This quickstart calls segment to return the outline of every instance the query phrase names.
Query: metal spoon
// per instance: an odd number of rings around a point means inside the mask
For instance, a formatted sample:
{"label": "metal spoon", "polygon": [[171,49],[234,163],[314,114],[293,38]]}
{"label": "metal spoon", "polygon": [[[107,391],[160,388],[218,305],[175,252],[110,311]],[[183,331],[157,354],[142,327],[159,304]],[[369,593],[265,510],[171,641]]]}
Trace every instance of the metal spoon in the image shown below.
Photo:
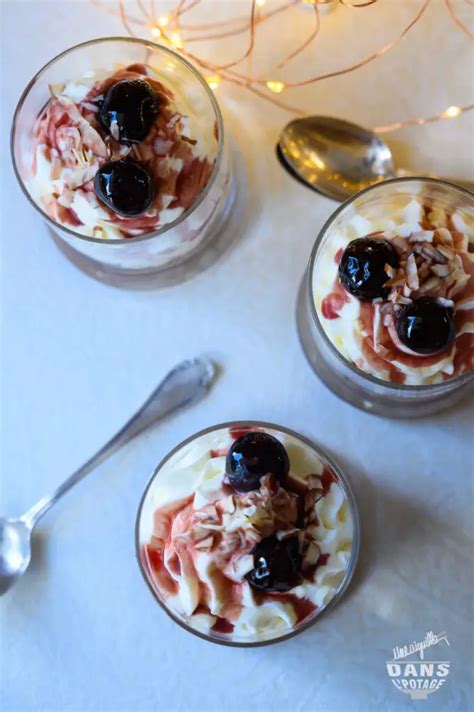
{"label": "metal spoon", "polygon": [[39,519],[68,491],[108,457],[148,427],[177,409],[197,401],[204,395],[213,383],[215,375],[215,366],[208,360],[202,357],[182,362],[171,371],[132,418],[93,456],[51,494],[42,498],[23,515],[14,519],[0,518],[0,595],[4,594],[25,572],[31,560],[31,539],[33,530]]}
{"label": "metal spoon", "polygon": [[[344,120],[323,116],[313,116],[294,120],[287,124],[281,133],[277,147],[277,154],[283,165],[291,174],[313,189],[334,200],[342,201],[366,187],[389,178],[413,175],[405,171],[396,170],[391,150],[374,132]],[[474,193],[474,183],[462,180],[446,179]]]}

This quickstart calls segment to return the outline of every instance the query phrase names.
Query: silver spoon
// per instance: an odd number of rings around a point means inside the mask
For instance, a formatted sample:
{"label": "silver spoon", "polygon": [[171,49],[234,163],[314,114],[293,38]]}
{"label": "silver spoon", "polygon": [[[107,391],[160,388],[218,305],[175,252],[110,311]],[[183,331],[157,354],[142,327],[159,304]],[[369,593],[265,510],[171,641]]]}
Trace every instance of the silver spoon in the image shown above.
{"label": "silver spoon", "polygon": [[51,494],[42,498],[23,515],[13,519],[0,518],[0,595],[4,594],[25,572],[31,560],[31,539],[33,530],[38,521],[59,499],[98,465],[137,435],[159,420],[181,407],[197,401],[204,395],[213,383],[215,375],[215,366],[208,360],[201,357],[181,363],[172,370],[168,374],[138,411],[132,417],[103,447]]}
{"label": "silver spoon", "polygon": [[[345,200],[360,190],[385,179],[413,175],[405,171],[396,170],[391,150],[374,132],[344,120],[325,116],[312,116],[294,120],[287,124],[280,135],[277,147],[277,153],[284,167],[295,177],[327,197],[340,201]],[[446,179],[473,192],[474,183],[462,180]]]}

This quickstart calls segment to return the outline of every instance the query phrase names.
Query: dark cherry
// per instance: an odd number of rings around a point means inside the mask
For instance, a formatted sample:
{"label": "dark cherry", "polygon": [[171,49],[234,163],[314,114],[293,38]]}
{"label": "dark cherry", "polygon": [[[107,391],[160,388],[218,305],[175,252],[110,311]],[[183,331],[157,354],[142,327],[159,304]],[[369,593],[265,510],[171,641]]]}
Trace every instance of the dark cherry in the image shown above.
{"label": "dark cherry", "polygon": [[398,267],[399,262],[396,250],[387,240],[367,237],[352,240],[344,251],[339,266],[339,275],[341,282],[345,289],[360,300],[372,300],[379,297],[386,297],[389,290],[384,286],[389,278],[385,270],[385,265],[388,264],[395,268]]}
{"label": "dark cherry", "polygon": [[101,167],[96,174],[94,181],[94,189],[98,197],[115,212],[123,216],[133,216],[143,213],[149,206],[153,197],[152,183],[148,173],[138,165],[132,162],[120,160],[108,162]]}
{"label": "dark cherry", "polygon": [[269,592],[285,592],[299,584],[302,559],[299,547],[298,538],[294,537],[282,540],[273,535],[264,539],[253,548],[254,567],[245,577],[254,588]]}
{"label": "dark cherry", "polygon": [[441,305],[435,299],[426,297],[415,300],[412,304],[407,306],[399,313],[396,326],[398,336],[401,342],[416,353],[427,355],[436,353],[448,347],[454,341],[456,334],[452,308]]}
{"label": "dark cherry", "polygon": [[146,80],[136,79],[121,81],[111,86],[106,95],[101,105],[99,115],[101,123],[108,133],[120,142],[129,143],[139,142],[145,139],[150,129],[158,109],[158,99],[156,93]]}
{"label": "dark cherry", "polygon": [[231,447],[227,455],[226,464],[226,469],[228,480],[236,492],[246,492],[260,488],[262,477],[268,474],[273,474],[280,484],[284,482],[288,474],[289,468],[289,460],[285,448],[275,437],[262,432],[249,432],[237,439]]}

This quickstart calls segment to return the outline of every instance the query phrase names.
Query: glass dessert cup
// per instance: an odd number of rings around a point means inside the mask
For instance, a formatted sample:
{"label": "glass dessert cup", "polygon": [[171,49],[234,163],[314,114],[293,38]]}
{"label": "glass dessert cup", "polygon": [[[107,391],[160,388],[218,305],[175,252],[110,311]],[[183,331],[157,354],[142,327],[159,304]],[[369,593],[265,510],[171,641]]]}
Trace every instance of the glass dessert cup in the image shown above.
{"label": "glass dessert cup", "polygon": [[335,394],[353,405],[366,411],[389,417],[404,418],[427,416],[452,405],[473,391],[473,369],[439,382],[420,385],[410,385],[383,380],[359,368],[343,355],[326,333],[315,300],[315,284],[322,279],[322,272],[318,272],[325,251],[329,252],[339,230],[347,226],[349,221],[357,215],[370,220],[387,206],[388,215],[395,204],[405,205],[409,199],[428,200],[431,207],[451,213],[473,216],[474,198],[470,192],[444,181],[420,178],[401,178],[385,181],[360,192],[344,203],[333,213],[321,230],[314,245],[307,270],[300,287],[297,304],[297,327],[302,348],[312,369]]}
{"label": "glass dessert cup", "polygon": [[[224,251],[232,238],[227,228],[236,192],[232,169],[229,143],[224,131],[221,111],[212,92],[203,78],[192,65],[172,50],[145,40],[119,37],[93,40],[70,48],[52,60],[39,71],[24,90],[14,115],[11,137],[11,150],[14,169],[24,194],[46,221],[56,243],[77,266],[98,279],[119,285],[140,287],[145,275],[152,275],[156,286],[171,284],[186,279],[210,264]],[[33,160],[36,148],[33,135],[35,124],[51,98],[50,88],[83,78],[98,70],[110,70],[110,75],[120,67],[143,64],[150,65],[164,86],[177,94],[176,107],[180,107],[179,99],[185,97],[185,111],[180,112],[197,126],[205,127],[207,134],[214,132],[214,142],[207,157],[212,166],[208,181],[192,203],[174,219],[151,232],[127,237],[98,237],[88,235],[51,217],[32,194],[31,183]]]}
{"label": "glass dessert cup", "polygon": [[[210,427],[188,438],[171,451],[156,468],[141,499],[136,520],[136,555],[141,572],[155,599],[170,617],[184,629],[208,641],[235,647],[261,646],[289,639],[313,625],[320,616],[335,605],[348,587],[354,572],[359,552],[359,525],[356,503],[347,480],[338,468],[318,446],[299,434],[277,425],[253,421],[235,421]],[[243,578],[238,585],[241,591],[240,608],[234,626],[215,612],[211,618],[212,600],[224,599],[223,591],[234,590],[219,586],[216,594],[213,590],[212,570],[215,565],[193,563],[200,578],[199,591],[204,587],[210,596],[206,615],[202,615],[202,602],[187,615],[177,609],[176,600],[187,600],[186,585],[184,599],[180,582],[174,595],[162,575],[167,566],[176,571],[172,556],[163,549],[159,556],[160,566],[156,562],[155,538],[159,532],[164,536],[159,513],[164,511],[171,539],[180,540],[178,520],[189,522],[187,510],[177,510],[178,514],[171,514],[169,487],[176,487],[181,496],[188,493],[189,482],[185,481],[194,466],[190,464],[196,454],[200,463],[206,462],[208,467],[193,495],[192,512],[198,511],[197,520],[202,521],[199,496],[214,486],[210,482],[215,474],[221,482],[228,446],[247,433],[256,431],[274,436],[286,449],[290,461],[289,479],[306,477],[318,467],[322,480],[326,477],[327,489],[315,506],[323,506],[311,521],[316,521],[320,538],[316,556],[317,562],[309,578],[302,581],[307,588],[292,588],[296,595],[280,593],[265,593],[250,586]],[[281,625],[286,613],[280,613],[279,607],[288,608],[292,599],[292,619]],[[211,550],[221,552],[219,539],[215,539]],[[241,512],[238,498],[234,492],[235,511]],[[163,492],[169,503],[162,508]],[[179,564],[178,570],[181,575],[186,564]],[[241,531],[229,524],[229,532]],[[178,581],[187,580],[186,571]],[[207,573],[203,585],[202,570]],[[227,480],[226,491],[232,491]],[[324,553],[325,545],[330,553]],[[320,605],[311,603],[316,599]]]}

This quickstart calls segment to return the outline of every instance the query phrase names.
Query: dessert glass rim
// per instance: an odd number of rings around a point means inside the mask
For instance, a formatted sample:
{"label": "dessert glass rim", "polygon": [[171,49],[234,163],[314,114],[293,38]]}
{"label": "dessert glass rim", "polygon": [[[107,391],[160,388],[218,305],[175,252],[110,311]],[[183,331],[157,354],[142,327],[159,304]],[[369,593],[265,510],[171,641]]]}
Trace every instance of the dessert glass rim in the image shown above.
{"label": "dessert glass rim", "polygon": [[[204,640],[224,646],[245,648],[254,647],[260,647],[285,641],[301,633],[314,625],[321,616],[333,608],[346,591],[353,577],[359,556],[360,546],[360,527],[359,516],[356,499],[348,480],[342,471],[325,450],[308,438],[296,431],[274,423],[255,420],[236,420],[220,423],[203,429],[186,438],[177,445],[158,463],[145,487],[138,506],[135,524],[135,555],[141,573],[144,580],[155,600],[170,618],[182,628]],[[353,534],[350,559],[342,580],[334,595],[326,606],[315,611],[308,621],[286,633],[271,639],[260,641],[238,641],[219,639],[194,628],[166,606],[156,593],[144,569],[140,554],[140,523],[143,506],[149,490],[162,467],[181,449],[196,439],[215,431],[234,427],[238,428],[243,426],[259,427],[282,432],[299,440],[316,452],[319,457],[334,471],[348,501],[353,525]]]}
{"label": "dessert glass rim", "polygon": [[[158,43],[143,38],[119,36],[108,36],[93,39],[71,46],[54,57],[41,67],[27,84],[18,101],[13,116],[10,134],[10,152],[13,169],[21,189],[29,202],[51,226],[59,228],[75,238],[94,243],[105,244],[131,244],[154,238],[161,235],[175,227],[187,218],[201,203],[205,198],[216,179],[222,158],[224,142],[224,125],[221,111],[214,94],[201,74],[190,62],[176,51]],[[94,237],[82,234],[50,218],[36,202],[31,198],[18,169],[15,157],[14,145],[15,141],[18,116],[31,89],[47,70],[56,62],[72,52],[95,44],[117,42],[117,41],[138,44],[163,52],[184,65],[194,76],[204,88],[214,110],[218,129],[218,147],[211,174],[206,185],[194,202],[179,216],[171,222],[156,230],[138,236],[106,239]]]}
{"label": "dessert glass rim", "polygon": [[404,391],[414,393],[427,392],[433,389],[448,385],[453,386],[469,380],[472,374],[472,370],[439,383],[418,385],[395,384],[376,377],[360,369],[345,358],[334,345],[327,335],[318,315],[313,296],[313,272],[318,251],[328,230],[340,213],[361,196],[376,190],[385,185],[417,182],[428,184],[443,185],[460,193],[474,200],[474,195],[468,190],[456,184],[444,179],[432,178],[428,176],[409,176],[383,180],[357,192],[342,203],[333,211],[320,230],[312,248],[308,266],[305,276],[310,303],[311,318],[326,346],[342,365],[348,368],[355,375],[363,378],[379,387],[384,387],[394,392]]}

